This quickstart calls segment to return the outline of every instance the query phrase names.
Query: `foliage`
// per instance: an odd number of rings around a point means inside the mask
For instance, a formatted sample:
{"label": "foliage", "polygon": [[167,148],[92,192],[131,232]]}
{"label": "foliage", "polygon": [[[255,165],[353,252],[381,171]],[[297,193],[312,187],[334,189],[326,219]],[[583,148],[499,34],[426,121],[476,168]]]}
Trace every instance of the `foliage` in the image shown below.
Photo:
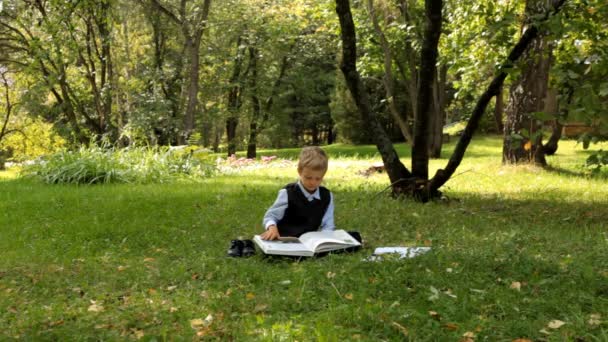
{"label": "foliage", "polygon": [[50,184],[78,184],[121,183],[164,183],[182,179],[194,180],[210,176],[216,171],[213,165],[194,157],[194,150],[177,150],[164,147],[133,147],[121,149],[106,147],[82,147],[75,151],[64,151],[41,158],[35,164],[28,166],[23,170],[25,175],[39,179]]}
{"label": "foliage", "polygon": [[39,118],[30,118],[21,116],[17,116],[13,122],[13,127],[19,131],[19,134],[14,134],[6,136],[0,144],[0,150],[6,150],[11,152],[10,160],[20,162],[37,158],[50,153],[55,153],[66,146],[66,141],[53,129],[53,125],[45,122]]}
{"label": "foliage", "polygon": [[[573,340],[604,341],[608,336],[608,255],[605,216],[608,194],[604,179],[577,175],[581,152],[568,140],[552,160],[563,172],[498,165],[502,143],[500,137],[480,137],[469,149],[463,163],[464,172],[446,185],[447,201],[422,205],[413,201],[403,201],[396,208],[394,200],[384,192],[386,181],[384,175],[360,176],[357,172],[380,160],[373,146],[331,146],[330,168],[324,180],[336,198],[336,224],[345,229],[360,230],[366,245],[360,252],[299,261],[257,256],[244,260],[224,257],[231,239],[262,232],[261,219],[280,187],[296,177],[295,165],[279,166],[208,178],[197,184],[126,184],[91,186],[53,186],[25,180],[1,179],[0,188],[0,340],[196,340],[455,341]],[[431,246],[431,252],[413,259],[367,262],[363,260],[379,246]],[[433,169],[444,164],[445,159],[431,162]],[[279,153],[296,158],[295,149]]]}

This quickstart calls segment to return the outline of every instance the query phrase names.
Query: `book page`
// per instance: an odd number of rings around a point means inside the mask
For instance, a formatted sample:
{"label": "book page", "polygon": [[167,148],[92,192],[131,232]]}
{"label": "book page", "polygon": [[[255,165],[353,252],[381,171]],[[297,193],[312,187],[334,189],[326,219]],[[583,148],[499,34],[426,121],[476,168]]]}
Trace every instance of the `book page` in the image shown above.
{"label": "book page", "polygon": [[321,252],[361,245],[360,243],[344,230],[336,230],[334,231],[327,231],[309,232],[300,236],[300,241],[310,249],[315,252]]}
{"label": "book page", "polygon": [[262,249],[265,254],[290,255],[297,256],[310,256],[314,254],[307,246],[302,243],[296,238],[291,238],[280,240],[262,240],[258,234],[254,238],[254,242]]}

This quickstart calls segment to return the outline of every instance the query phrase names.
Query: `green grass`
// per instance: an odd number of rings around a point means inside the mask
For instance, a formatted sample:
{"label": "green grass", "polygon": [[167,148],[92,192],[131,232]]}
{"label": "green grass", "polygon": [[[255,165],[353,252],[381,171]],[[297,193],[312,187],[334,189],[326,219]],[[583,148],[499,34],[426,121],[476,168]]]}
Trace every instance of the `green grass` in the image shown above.
{"label": "green grass", "polygon": [[[326,184],[336,195],[336,221],[340,228],[361,231],[367,246],[359,253],[300,261],[262,258],[230,259],[224,256],[230,239],[260,232],[262,215],[279,188],[296,177],[294,163],[280,163],[218,176],[194,183],[91,185],[47,185],[17,178],[14,171],[0,173],[0,340],[18,338],[26,340],[65,340],[184,339],[320,341],[366,340],[458,341],[469,331],[475,340],[510,341],[519,338],[553,341],[608,341],[608,188],[605,177],[590,178],[579,173],[586,154],[572,142],[562,142],[557,155],[549,159],[555,170],[500,165],[500,139],[489,137],[476,139],[455,178],[443,187],[449,201],[425,204],[392,199],[383,191],[389,183],[384,173],[365,178],[357,173],[380,159],[372,146],[327,146],[331,159]],[[432,252],[412,259],[375,263],[362,261],[376,246],[432,246]],[[266,152],[295,159],[298,150]],[[555,330],[547,326],[555,319],[566,323]],[[432,169],[445,165],[445,160],[431,162]],[[409,166],[405,146],[397,146]]]}

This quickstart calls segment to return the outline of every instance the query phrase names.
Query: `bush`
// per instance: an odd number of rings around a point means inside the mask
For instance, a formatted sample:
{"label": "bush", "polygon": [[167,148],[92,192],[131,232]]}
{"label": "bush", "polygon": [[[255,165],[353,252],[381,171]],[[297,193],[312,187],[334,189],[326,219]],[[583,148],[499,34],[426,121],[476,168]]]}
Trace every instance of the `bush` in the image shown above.
{"label": "bush", "polygon": [[121,149],[97,147],[87,148],[83,147],[76,151],[63,151],[41,159],[23,170],[26,176],[37,177],[47,183],[54,184],[58,183],[79,184],[114,183],[164,183],[182,179],[194,179],[208,177],[215,173],[216,168],[213,164],[207,163],[202,158],[193,158],[193,152],[186,153],[182,150],[177,150],[166,147],[155,148],[145,147],[140,147]]}

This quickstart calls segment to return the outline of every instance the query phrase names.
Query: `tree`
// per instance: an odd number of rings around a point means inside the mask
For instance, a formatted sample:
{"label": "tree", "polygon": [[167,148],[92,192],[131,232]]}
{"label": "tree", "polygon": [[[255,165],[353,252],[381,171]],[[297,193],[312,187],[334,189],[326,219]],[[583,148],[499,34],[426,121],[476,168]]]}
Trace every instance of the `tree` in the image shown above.
{"label": "tree", "polygon": [[[8,74],[8,69],[4,66],[0,65],[0,87],[2,87],[3,93],[2,100],[0,100],[0,109],[4,109],[0,114],[2,117],[2,121],[0,121],[0,148],[2,145],[2,140],[11,133],[18,132],[18,130],[11,128],[9,124],[14,109],[17,104],[12,101],[10,91],[13,81]],[[7,151],[1,148],[0,149],[0,170],[4,170]]]}
{"label": "tree", "polygon": [[[546,96],[552,59],[553,46],[546,30],[541,30],[524,53],[521,59],[521,65],[519,77],[511,85],[508,105],[503,148],[503,163],[533,162],[545,166],[546,162],[542,141],[542,131],[539,126],[543,124],[538,116],[544,109],[544,100]],[[529,25],[539,25],[533,22],[533,18],[546,12],[551,4],[544,0],[527,0],[525,11],[526,19],[522,31],[526,30]]]}
{"label": "tree", "polygon": [[178,8],[174,8],[171,4],[164,4],[157,0],[150,0],[150,4],[162,12],[181,29],[184,40],[184,49],[188,63],[188,71],[186,77],[187,85],[182,91],[182,100],[186,102],[185,109],[183,115],[183,124],[182,133],[178,143],[184,143],[192,133],[195,127],[195,116],[199,109],[199,101],[198,103],[199,88],[200,52],[201,38],[207,26],[208,17],[211,3],[211,0],[204,0],[202,5],[195,1],[181,0]]}
{"label": "tree", "polygon": [[[435,63],[442,18],[442,0],[429,0],[425,1],[426,20],[421,58],[420,84],[418,88],[419,103],[417,107],[412,158],[412,173],[401,163],[390,140],[378,124],[374,115],[370,110],[370,105],[367,93],[356,66],[357,56],[357,46],[355,28],[348,0],[336,0],[336,11],[340,20],[342,47],[342,59],[340,65],[350,91],[362,117],[367,121],[376,141],[376,145],[381,155],[390,180],[393,193],[409,195],[423,201],[439,196],[439,188],[449,180],[460,163],[487,105],[493,96],[497,95],[507,75],[506,69],[511,67],[520,57],[539,32],[538,28],[534,26],[527,29],[513,48],[502,68],[479,99],[463,133],[446,167],[437,171],[433,178],[428,179],[428,120],[431,107],[432,86],[435,73]],[[559,10],[564,1],[556,3],[552,11],[542,14],[547,17]]]}

